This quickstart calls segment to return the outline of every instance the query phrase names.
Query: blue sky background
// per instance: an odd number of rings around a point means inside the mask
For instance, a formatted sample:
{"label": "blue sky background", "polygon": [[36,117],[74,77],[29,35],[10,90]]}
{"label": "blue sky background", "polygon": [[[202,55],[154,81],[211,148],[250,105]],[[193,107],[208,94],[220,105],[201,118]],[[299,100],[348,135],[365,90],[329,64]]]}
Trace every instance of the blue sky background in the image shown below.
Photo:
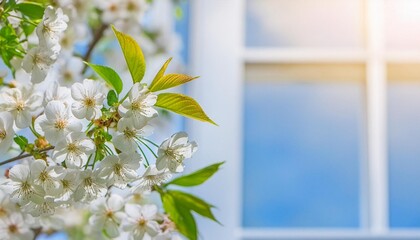
{"label": "blue sky background", "polygon": [[[363,106],[362,86],[350,83],[317,83],[313,84],[295,83],[260,83],[246,83],[245,92],[244,187],[244,211],[243,226],[251,227],[359,227],[360,189],[360,163],[364,161]],[[389,154],[390,226],[397,228],[407,228],[420,227],[420,158],[420,83],[416,84],[390,84],[389,89],[388,122]]]}
{"label": "blue sky background", "polygon": [[420,82],[415,83],[395,84],[389,84],[388,127],[388,135],[390,180],[389,184],[390,188],[390,221],[391,227],[420,227],[420,182],[419,178],[420,174]]}
{"label": "blue sky background", "polygon": [[245,151],[244,176],[244,213],[243,226],[248,227],[359,227],[359,170],[361,155],[361,123],[362,117],[361,100],[361,86],[354,84],[314,84],[284,83],[279,84],[261,83],[247,83],[245,89],[245,132],[244,147]]}

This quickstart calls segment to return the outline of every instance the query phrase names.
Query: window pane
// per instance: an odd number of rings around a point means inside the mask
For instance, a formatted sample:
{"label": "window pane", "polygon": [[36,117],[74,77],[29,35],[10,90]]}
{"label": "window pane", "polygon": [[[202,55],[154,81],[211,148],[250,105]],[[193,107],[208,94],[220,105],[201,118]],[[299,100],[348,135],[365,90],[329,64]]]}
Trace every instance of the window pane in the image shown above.
{"label": "window pane", "polygon": [[250,47],[323,47],[335,47],[358,48],[363,47],[363,21],[362,0],[319,0],[315,1],[301,0],[247,0],[246,23],[246,45]]}
{"label": "window pane", "polygon": [[420,50],[420,1],[416,0],[386,0],[386,4],[385,13],[386,20],[385,24],[386,28],[386,32],[387,48],[394,50],[411,50],[415,49]]}
{"label": "window pane", "polygon": [[351,82],[306,84],[301,82],[274,82],[248,81],[245,85],[245,109],[244,182],[243,227],[359,227],[359,170],[361,155],[361,142],[362,98],[361,83]]}
{"label": "window pane", "polygon": [[420,183],[419,179],[420,167],[420,73],[419,75],[420,64],[393,64],[388,66],[388,76],[391,81],[389,85],[388,94],[389,94],[388,105],[389,166],[390,212],[390,223],[391,227],[400,227],[404,228],[413,227],[420,227]]}

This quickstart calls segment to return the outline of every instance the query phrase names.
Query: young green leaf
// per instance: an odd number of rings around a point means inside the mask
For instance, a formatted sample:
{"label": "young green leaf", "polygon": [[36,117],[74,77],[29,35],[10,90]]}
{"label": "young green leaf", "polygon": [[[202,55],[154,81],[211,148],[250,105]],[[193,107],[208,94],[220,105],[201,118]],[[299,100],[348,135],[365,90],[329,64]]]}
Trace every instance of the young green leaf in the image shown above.
{"label": "young green leaf", "polygon": [[123,87],[123,83],[120,77],[116,72],[116,71],[109,67],[85,62],[85,64],[86,64],[92,68],[96,73],[115,89],[118,94],[122,92]]}
{"label": "young green leaf", "polygon": [[110,90],[107,95],[107,102],[109,106],[113,106],[114,104],[118,102],[118,98],[117,94],[114,90]]}
{"label": "young green leaf", "polygon": [[181,94],[171,93],[162,93],[158,95],[157,101],[155,106],[160,107],[190,118],[205,122],[207,122],[218,125],[208,117],[205,113],[201,107],[195,100],[190,97]]}
{"label": "young green leaf", "polygon": [[170,62],[171,62],[172,58],[169,58],[163,65],[154,78],[151,85],[153,85],[153,81],[154,82],[158,80],[163,77]]}
{"label": "young green leaf", "polygon": [[193,195],[183,192],[174,190],[170,190],[166,193],[172,195],[173,198],[177,204],[187,209],[195,212],[199,214],[204,217],[208,218],[214,221],[219,223],[219,222],[212,213],[211,208],[214,207],[203,200]]}
{"label": "young green leaf", "polygon": [[111,26],[119,42],[129,70],[133,80],[133,83],[140,82],[143,78],[145,73],[146,67],[144,56],[140,47],[136,41],[130,36],[116,30],[114,26]]}
{"label": "young green leaf", "polygon": [[157,80],[152,82],[149,88],[149,90],[153,92],[162,90],[170,88],[187,83],[188,82],[198,78],[199,77],[193,77],[188,75],[182,74],[167,74],[169,75],[165,75]]}
{"label": "young green leaf", "polygon": [[17,143],[21,150],[24,150],[26,147],[28,143],[28,139],[26,137],[19,135],[15,137],[14,140]]}
{"label": "young green leaf", "polygon": [[212,176],[219,170],[220,166],[224,164],[224,162],[218,162],[220,163],[213,164],[204,168],[201,169],[190,174],[179,177],[165,184],[166,186],[169,185],[175,185],[187,187],[195,186],[200,185],[206,181]]}
{"label": "young green leaf", "polygon": [[180,233],[187,237],[188,239],[193,240],[197,240],[198,236],[197,228],[195,220],[193,216],[189,210],[178,204],[175,200],[171,194],[161,193],[161,197],[164,209],[169,215],[172,220],[175,224]]}
{"label": "young green leaf", "polygon": [[24,3],[20,3],[15,6],[15,9],[20,12],[27,17],[32,20],[38,20],[43,18],[44,12],[45,10],[43,6],[34,2],[22,2]]}

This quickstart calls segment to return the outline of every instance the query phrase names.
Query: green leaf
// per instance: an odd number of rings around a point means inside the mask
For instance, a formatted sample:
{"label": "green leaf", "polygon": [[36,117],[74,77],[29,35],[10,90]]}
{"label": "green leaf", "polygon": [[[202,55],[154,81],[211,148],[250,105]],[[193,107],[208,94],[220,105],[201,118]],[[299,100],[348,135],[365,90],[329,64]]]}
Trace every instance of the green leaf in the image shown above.
{"label": "green leaf", "polygon": [[199,214],[204,217],[208,218],[214,221],[219,223],[219,222],[212,213],[211,208],[214,207],[203,200],[193,195],[184,192],[172,190],[170,190],[166,193],[172,195],[173,198],[177,204],[187,209],[195,212]]}
{"label": "green leaf", "polygon": [[113,106],[114,104],[118,102],[118,98],[117,94],[114,90],[110,90],[107,95],[107,102],[109,106]]}
{"label": "green leaf", "polygon": [[5,7],[7,9],[11,8],[12,9],[14,8],[16,4],[16,0],[8,0],[7,2],[6,0]]}
{"label": "green leaf", "polygon": [[179,177],[171,181],[164,185],[171,185],[169,184],[187,187],[196,186],[201,184],[205,182],[219,170],[220,166],[224,164],[224,162],[221,162],[208,166],[190,174]]}
{"label": "green leaf", "polygon": [[151,85],[152,87],[153,83],[154,82],[158,80],[163,77],[168,66],[172,59],[173,58],[169,58],[162,66],[160,70],[158,72],[154,78]]}
{"label": "green leaf", "polygon": [[191,240],[198,240],[198,233],[196,223],[194,218],[190,211],[177,203],[171,194],[161,193],[162,202],[165,210],[169,215],[172,220],[175,224],[179,232]]}
{"label": "green leaf", "polygon": [[162,77],[155,81],[153,81],[149,88],[152,92],[158,91],[170,88],[187,83],[188,82],[198,78],[199,77],[193,77],[188,75],[182,74],[169,74]]}
{"label": "green leaf", "polygon": [[92,68],[96,73],[115,89],[118,94],[122,92],[123,87],[123,83],[120,77],[116,72],[116,71],[109,67],[85,62],[85,64],[86,64]]}
{"label": "green leaf", "polygon": [[201,107],[195,100],[190,97],[181,94],[171,93],[162,93],[158,95],[157,101],[155,106],[160,107],[190,118],[205,122],[207,122],[218,125],[208,117],[205,113]]}
{"label": "green leaf", "polygon": [[20,12],[27,17],[32,20],[38,20],[43,18],[44,12],[45,10],[43,6],[39,4],[32,2],[22,2],[24,3],[20,3],[15,6],[15,9]]}
{"label": "green leaf", "polygon": [[129,70],[131,74],[134,83],[139,82],[143,79],[145,72],[146,68],[146,64],[143,53],[140,47],[134,39],[130,36],[116,30],[114,26],[111,26],[119,42]]}
{"label": "green leaf", "polygon": [[37,27],[27,22],[23,22],[22,21],[21,26],[25,35],[26,36],[28,37],[35,29]]}
{"label": "green leaf", "polygon": [[17,135],[14,139],[14,141],[17,143],[21,150],[24,150],[26,147],[28,143],[28,139],[23,136],[18,135],[18,137]]}

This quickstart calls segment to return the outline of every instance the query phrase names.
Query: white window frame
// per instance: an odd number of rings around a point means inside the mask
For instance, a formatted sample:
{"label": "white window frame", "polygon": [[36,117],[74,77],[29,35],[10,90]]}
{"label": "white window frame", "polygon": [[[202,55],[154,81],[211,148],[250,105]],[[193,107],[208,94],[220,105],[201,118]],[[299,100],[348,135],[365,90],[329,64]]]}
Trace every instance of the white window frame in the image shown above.
{"label": "white window frame", "polygon": [[[203,77],[192,85],[190,90],[210,115],[220,126],[216,127],[196,122],[187,122],[187,129],[200,144],[200,149],[192,163],[194,169],[216,161],[226,160],[223,170],[211,181],[195,192],[218,207],[217,214],[224,226],[199,220],[202,239],[227,239],[231,240],[254,239],[405,239],[420,239],[420,230],[390,230],[388,222],[388,180],[387,157],[387,121],[386,117],[387,101],[386,63],[420,62],[419,54],[407,52],[385,52],[384,15],[385,0],[365,0],[366,8],[367,33],[366,50],[315,50],[275,48],[245,48],[244,32],[245,26],[245,0],[191,0],[190,58],[192,73]],[[367,161],[362,162],[362,205],[361,228],[353,230],[332,228],[327,229],[242,228],[242,189],[247,186],[242,186],[243,142],[243,92],[245,63],[290,63],[292,62],[359,62],[366,64],[366,107]]]}

